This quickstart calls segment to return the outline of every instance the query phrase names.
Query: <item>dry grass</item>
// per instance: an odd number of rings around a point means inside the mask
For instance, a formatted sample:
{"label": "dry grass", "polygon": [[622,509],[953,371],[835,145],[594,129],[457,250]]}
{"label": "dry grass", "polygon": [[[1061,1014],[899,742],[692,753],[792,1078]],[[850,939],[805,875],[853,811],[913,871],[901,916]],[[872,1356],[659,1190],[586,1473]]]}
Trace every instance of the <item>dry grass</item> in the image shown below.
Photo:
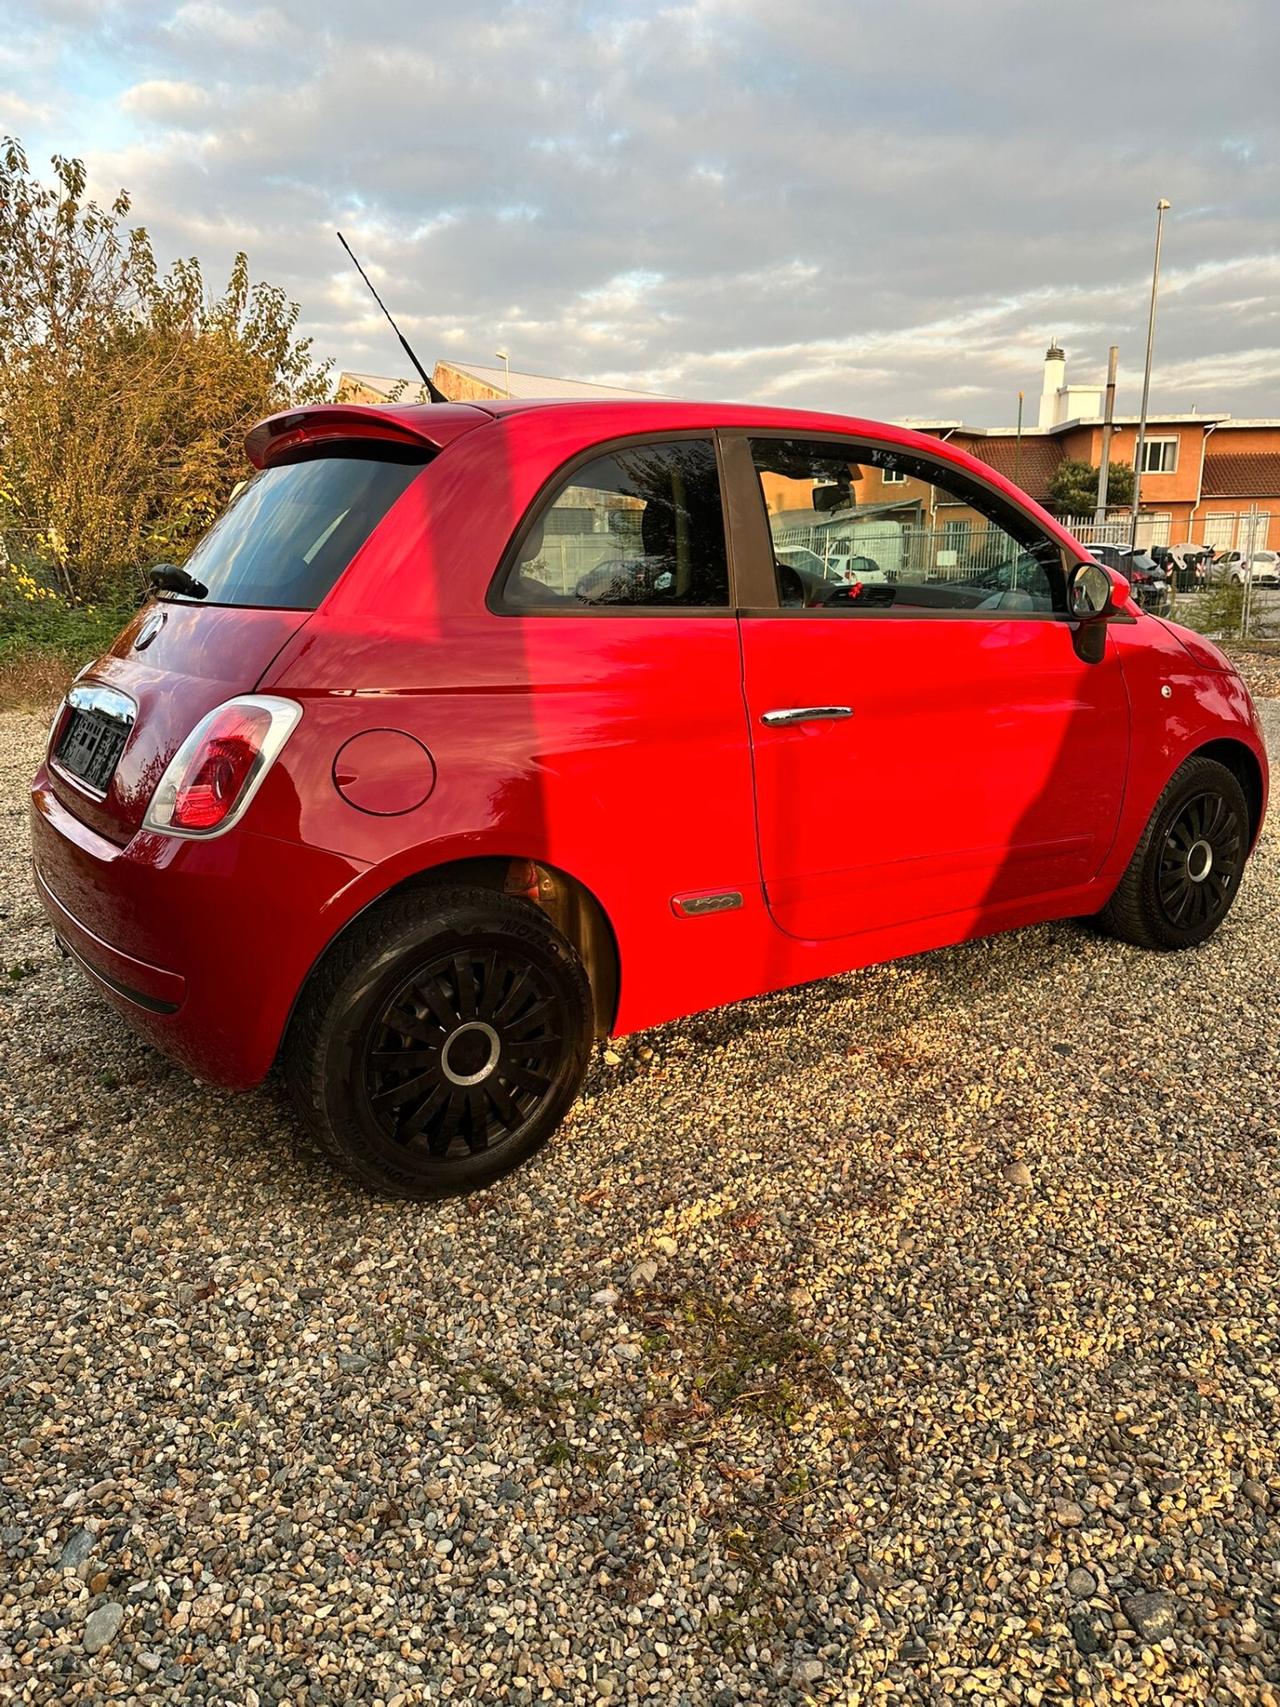
{"label": "dry grass", "polygon": [[57,654],[39,650],[0,655],[0,711],[28,711],[44,716],[50,715],[74,673],[74,667]]}

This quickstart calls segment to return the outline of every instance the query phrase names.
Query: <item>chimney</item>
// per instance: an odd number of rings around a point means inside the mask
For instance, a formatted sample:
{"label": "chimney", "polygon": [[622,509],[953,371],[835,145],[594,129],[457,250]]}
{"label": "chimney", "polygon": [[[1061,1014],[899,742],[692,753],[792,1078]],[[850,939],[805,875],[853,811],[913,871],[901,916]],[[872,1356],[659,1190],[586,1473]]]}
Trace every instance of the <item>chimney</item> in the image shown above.
{"label": "chimney", "polygon": [[1055,336],[1046,353],[1042,393],[1039,408],[1039,426],[1043,428],[1055,426],[1057,419],[1059,389],[1065,385],[1065,353],[1058,344]]}

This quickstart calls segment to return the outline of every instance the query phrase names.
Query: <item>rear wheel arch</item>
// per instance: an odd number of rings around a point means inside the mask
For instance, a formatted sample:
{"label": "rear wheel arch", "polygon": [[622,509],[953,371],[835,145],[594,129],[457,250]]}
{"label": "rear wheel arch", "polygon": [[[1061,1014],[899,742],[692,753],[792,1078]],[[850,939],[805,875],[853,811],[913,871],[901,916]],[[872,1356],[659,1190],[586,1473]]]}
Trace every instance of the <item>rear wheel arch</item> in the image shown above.
{"label": "rear wheel arch", "polygon": [[604,908],[592,891],[573,875],[543,861],[514,856],[489,855],[455,859],[411,873],[377,895],[348,920],[317,956],[295,998],[294,1007],[322,964],[351,929],[377,907],[415,892],[423,894],[424,906],[432,888],[461,886],[488,889],[523,899],[540,910],[575,949],[586,971],[591,989],[594,1031],[597,1037],[609,1036],[616,1018],[620,987],[620,958],[616,936]]}

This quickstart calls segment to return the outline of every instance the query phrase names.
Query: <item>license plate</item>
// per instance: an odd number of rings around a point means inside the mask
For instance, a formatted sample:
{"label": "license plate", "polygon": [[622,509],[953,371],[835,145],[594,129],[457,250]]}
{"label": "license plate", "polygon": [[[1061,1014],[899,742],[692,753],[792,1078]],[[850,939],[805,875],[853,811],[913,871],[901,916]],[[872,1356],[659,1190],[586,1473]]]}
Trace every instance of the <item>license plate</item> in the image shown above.
{"label": "license plate", "polygon": [[56,761],[61,768],[98,793],[106,793],[130,732],[130,727],[97,711],[72,708],[55,754]]}

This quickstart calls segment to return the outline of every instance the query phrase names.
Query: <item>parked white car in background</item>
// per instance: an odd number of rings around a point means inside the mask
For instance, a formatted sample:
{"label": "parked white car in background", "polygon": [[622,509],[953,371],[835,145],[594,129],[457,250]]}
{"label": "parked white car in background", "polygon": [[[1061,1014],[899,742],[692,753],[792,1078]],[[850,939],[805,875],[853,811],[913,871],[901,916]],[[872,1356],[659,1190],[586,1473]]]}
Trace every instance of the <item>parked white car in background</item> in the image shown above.
{"label": "parked white car in background", "polygon": [[1242,586],[1250,579],[1254,585],[1280,585],[1280,553],[1268,549],[1254,552],[1248,557],[1237,549],[1224,552],[1215,559],[1210,571],[1210,579]]}
{"label": "parked white car in background", "polygon": [[1280,553],[1269,550],[1254,552],[1246,561],[1233,565],[1230,571],[1231,579],[1238,584],[1243,584],[1246,579],[1251,579],[1254,585],[1280,585]]}

